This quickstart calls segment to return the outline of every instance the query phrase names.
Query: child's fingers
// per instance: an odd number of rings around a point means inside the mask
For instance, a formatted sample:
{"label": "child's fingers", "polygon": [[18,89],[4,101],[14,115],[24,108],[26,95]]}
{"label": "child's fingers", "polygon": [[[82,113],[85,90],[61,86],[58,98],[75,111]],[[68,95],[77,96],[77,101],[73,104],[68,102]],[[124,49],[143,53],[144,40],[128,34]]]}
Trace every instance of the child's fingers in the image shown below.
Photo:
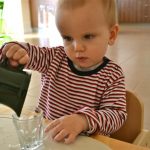
{"label": "child's fingers", "polygon": [[18,60],[26,56],[27,58],[26,54],[27,56],[27,53],[24,49],[20,48],[19,48],[15,51],[14,52],[12,59],[17,60]]}
{"label": "child's fingers", "polygon": [[19,59],[19,64],[25,65],[29,60],[29,56],[26,54],[25,56]]}
{"label": "child's fingers", "polygon": [[7,44],[2,48],[2,52],[3,54],[4,55],[9,58],[11,58],[15,60],[16,60],[22,57],[27,54],[26,50],[21,47],[20,45],[13,43],[9,43]]}
{"label": "child's fingers", "polygon": [[23,49],[20,45],[13,43],[10,43],[6,44],[3,48],[2,46],[2,51],[3,55],[7,57],[8,58],[11,65],[14,66],[14,67],[20,65],[18,64],[23,64],[23,65],[27,63],[29,61],[29,57],[25,49]]}
{"label": "child's fingers", "polygon": [[8,58],[13,58],[13,56],[17,50],[18,49],[16,49],[12,47],[11,46],[8,50],[7,48],[4,55]]}
{"label": "child's fingers", "polygon": [[45,130],[45,132],[47,132],[57,126],[60,122],[60,120],[58,119],[51,121],[47,126]]}
{"label": "child's fingers", "polygon": [[73,143],[75,140],[77,135],[73,134],[71,134],[66,138],[64,139],[64,143],[67,144]]}
{"label": "child's fingers", "polygon": [[2,48],[2,50],[3,56],[4,54],[6,57],[6,53],[12,49],[13,48],[14,51],[15,49],[13,47],[17,44],[14,43],[9,43],[5,44]]}
{"label": "child's fingers", "polygon": [[16,67],[20,64],[18,62],[11,59],[10,58],[9,63],[10,65],[14,67]]}
{"label": "child's fingers", "polygon": [[66,133],[68,132],[64,129],[59,132],[54,136],[54,140],[59,141],[57,142],[61,141],[64,141],[65,138],[68,137],[69,133]]}

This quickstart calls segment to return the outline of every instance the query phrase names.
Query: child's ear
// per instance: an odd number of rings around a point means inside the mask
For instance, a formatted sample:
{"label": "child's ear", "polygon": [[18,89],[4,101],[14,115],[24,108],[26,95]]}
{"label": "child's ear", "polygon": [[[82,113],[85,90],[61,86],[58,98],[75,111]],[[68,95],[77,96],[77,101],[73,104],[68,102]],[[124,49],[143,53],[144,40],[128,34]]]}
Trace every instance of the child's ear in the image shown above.
{"label": "child's ear", "polygon": [[109,45],[113,45],[117,37],[117,35],[119,30],[119,26],[120,25],[116,24],[112,27],[111,27],[110,31],[110,35],[108,43]]}

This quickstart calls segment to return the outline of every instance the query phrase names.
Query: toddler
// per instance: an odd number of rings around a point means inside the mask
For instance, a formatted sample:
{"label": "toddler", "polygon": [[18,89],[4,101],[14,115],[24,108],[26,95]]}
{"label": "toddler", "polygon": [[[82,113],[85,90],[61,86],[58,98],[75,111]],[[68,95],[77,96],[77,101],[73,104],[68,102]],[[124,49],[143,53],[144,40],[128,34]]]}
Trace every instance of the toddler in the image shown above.
{"label": "toddler", "polygon": [[119,129],[123,124],[127,117],[126,109],[125,80],[121,67],[105,56],[109,44],[109,46],[113,45],[116,39],[118,31],[118,26],[116,16],[115,0],[58,0],[56,12],[55,16],[56,20],[56,25],[61,36],[62,37],[64,46],[52,47],[39,47],[28,43],[14,42],[5,43],[1,49],[1,59],[6,56],[9,60],[10,65],[15,67],[19,64],[23,64],[28,69],[35,70],[41,73],[41,93],[39,99],[38,107],[43,110],[45,118],[50,120],[49,124],[46,130],[55,141],[62,141],[66,143],[70,143],[74,141],[79,134],[83,134],[90,135],[96,132],[103,135],[109,135]]}

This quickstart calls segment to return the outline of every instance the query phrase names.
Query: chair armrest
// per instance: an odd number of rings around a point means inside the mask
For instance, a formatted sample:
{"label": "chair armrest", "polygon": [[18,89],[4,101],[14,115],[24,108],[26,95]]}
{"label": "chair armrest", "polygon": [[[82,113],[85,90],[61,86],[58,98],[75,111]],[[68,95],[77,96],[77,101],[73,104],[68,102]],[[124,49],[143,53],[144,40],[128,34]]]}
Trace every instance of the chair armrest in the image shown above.
{"label": "chair armrest", "polygon": [[142,130],[141,132],[134,141],[133,144],[135,144],[141,146],[147,147],[150,148],[150,130]]}

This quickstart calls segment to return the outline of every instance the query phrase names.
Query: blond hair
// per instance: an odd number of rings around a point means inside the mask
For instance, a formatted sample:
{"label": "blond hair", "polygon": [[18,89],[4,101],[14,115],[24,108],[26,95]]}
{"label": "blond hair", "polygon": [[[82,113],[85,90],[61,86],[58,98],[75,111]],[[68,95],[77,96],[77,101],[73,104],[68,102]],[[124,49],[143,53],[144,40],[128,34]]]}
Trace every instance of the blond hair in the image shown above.
{"label": "blond hair", "polygon": [[[102,4],[105,11],[104,12],[105,17],[107,22],[110,27],[111,27],[117,23],[118,23],[117,15],[116,0],[96,0]],[[91,1],[93,0],[58,0],[57,7],[57,9],[63,8],[64,9],[73,9],[84,6],[87,2]]]}

